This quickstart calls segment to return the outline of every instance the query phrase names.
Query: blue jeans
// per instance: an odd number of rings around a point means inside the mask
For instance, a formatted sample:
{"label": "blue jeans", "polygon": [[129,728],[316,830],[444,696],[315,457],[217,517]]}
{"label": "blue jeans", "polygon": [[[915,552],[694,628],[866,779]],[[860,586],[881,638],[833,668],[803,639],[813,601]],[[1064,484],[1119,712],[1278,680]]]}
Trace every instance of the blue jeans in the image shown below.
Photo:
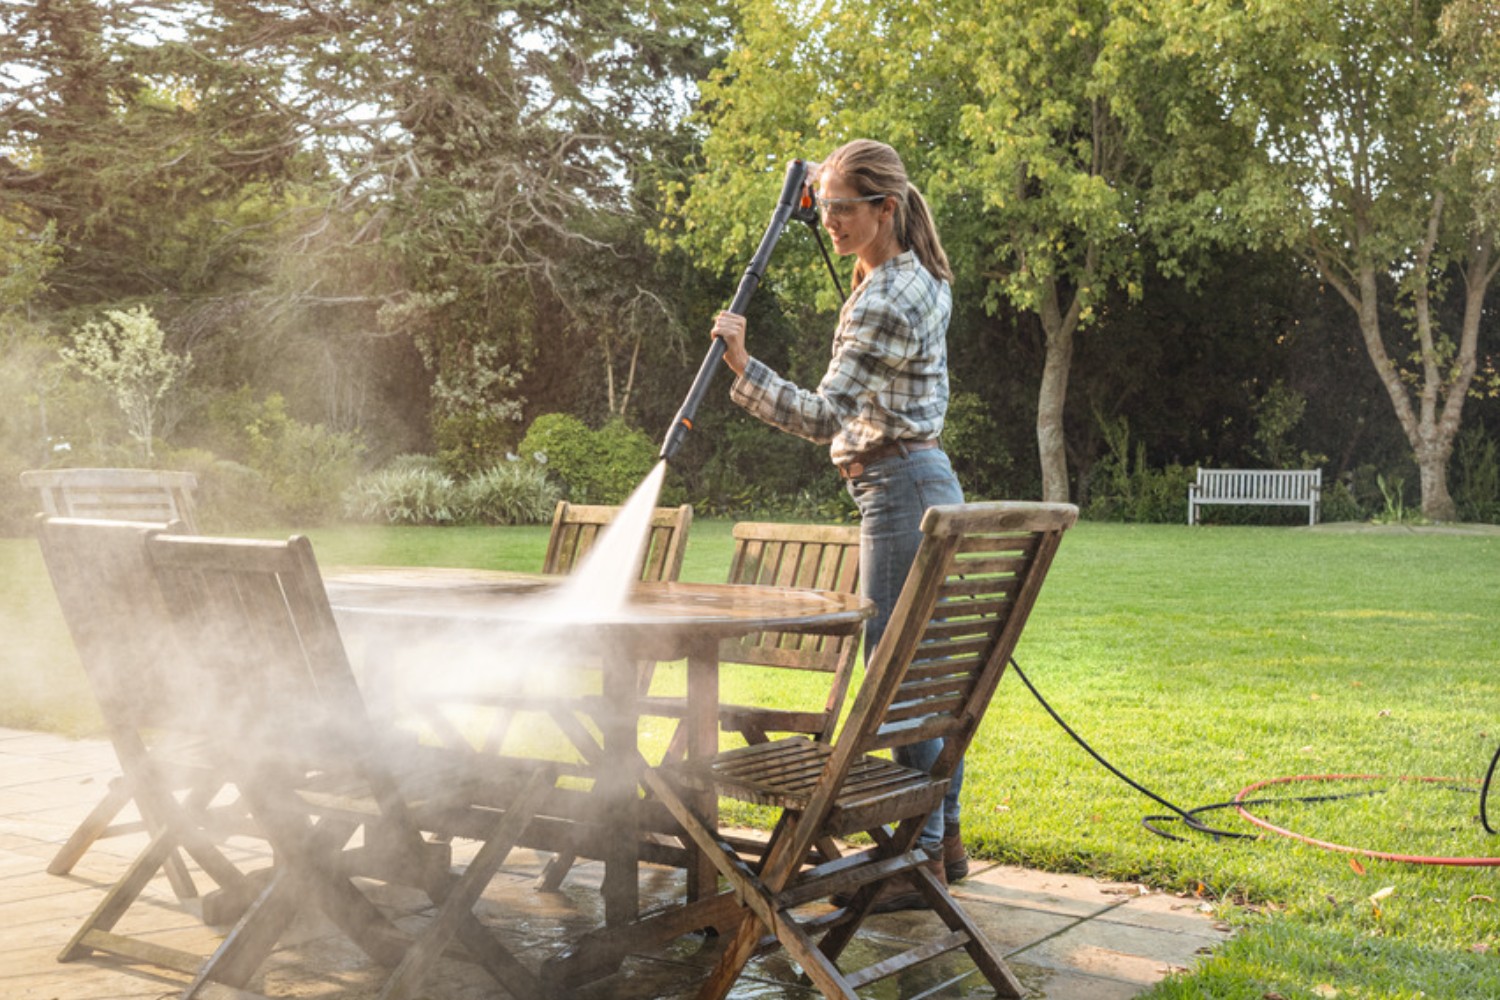
{"label": "blue jeans", "polygon": [[[921,541],[920,523],[928,506],[963,503],[963,493],[946,454],[938,447],[882,459],[867,466],[863,474],[849,482],[848,489],[861,514],[861,591],[875,606],[875,612],[865,625],[865,661],[869,663],[890,619]],[[940,845],[947,825],[956,829],[960,814],[959,797],[963,776],[962,760],[955,771],[942,806],[927,818],[919,838],[922,846],[933,850]],[[933,739],[894,749],[897,763],[930,772],[941,752],[944,740]]]}

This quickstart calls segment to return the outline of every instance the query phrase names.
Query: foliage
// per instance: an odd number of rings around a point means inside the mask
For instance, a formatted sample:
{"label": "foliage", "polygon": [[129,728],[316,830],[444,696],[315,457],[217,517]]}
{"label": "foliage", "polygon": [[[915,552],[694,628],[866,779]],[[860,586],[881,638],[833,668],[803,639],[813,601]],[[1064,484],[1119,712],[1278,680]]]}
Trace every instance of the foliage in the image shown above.
{"label": "foliage", "polygon": [[439,459],[446,470],[455,475],[470,475],[491,466],[513,448],[519,435],[519,422],[522,418],[524,399],[512,394],[521,379],[508,365],[495,365],[496,351],[494,345],[480,344],[472,347],[472,355],[464,364],[448,364],[433,385],[434,436]]}
{"label": "foliage", "polygon": [[1383,474],[1377,474],[1376,482],[1383,500],[1383,508],[1372,517],[1372,521],[1377,524],[1426,523],[1419,511],[1407,509],[1405,495],[1405,481],[1401,478],[1395,478],[1388,483]]}
{"label": "foliage", "polygon": [[1306,398],[1279,379],[1269,386],[1254,406],[1255,434],[1258,457],[1271,469],[1291,468],[1296,459],[1292,453],[1288,438],[1301,420],[1306,407]]}
{"label": "foliage", "polygon": [[47,275],[57,264],[61,257],[61,250],[57,241],[55,221],[49,220],[36,232],[32,232],[22,225],[8,221],[0,214],[0,312],[34,303],[47,288]]}
{"label": "foliage", "polygon": [[458,489],[456,500],[458,519],[465,523],[512,525],[549,523],[561,496],[560,488],[547,477],[545,465],[518,460],[498,463],[466,480]]}
{"label": "foliage", "polygon": [[358,435],[299,420],[291,414],[286,399],[276,392],[259,400],[248,386],[216,396],[203,410],[192,434],[182,436],[239,474],[245,470],[257,477],[251,496],[243,517],[263,518],[264,503],[254,495],[268,490],[272,518],[304,524],[319,523],[340,514],[342,493],[357,478],[367,448]]}
{"label": "foliage", "polygon": [[993,499],[1013,498],[1019,495],[1014,486],[1014,460],[1005,448],[1000,429],[981,397],[977,393],[959,391],[952,394],[942,436],[943,447],[949,456],[967,497]]}
{"label": "foliage", "polygon": [[1364,519],[1365,513],[1347,483],[1341,480],[1325,486],[1320,503],[1320,520],[1325,523],[1353,522]]}
{"label": "foliage", "polygon": [[1477,522],[1500,523],[1500,457],[1495,440],[1485,435],[1483,428],[1477,426],[1468,429],[1459,436],[1455,453],[1458,474],[1455,495],[1462,520]]}
{"label": "foliage", "polygon": [[[1062,500],[1069,496],[1063,417],[1075,333],[1089,325],[1112,286],[1138,298],[1149,253],[1142,233],[1158,233],[1171,245],[1161,256],[1171,274],[1191,270],[1202,247],[1222,235],[1223,216],[1151,180],[1184,162],[1223,155],[1196,133],[1171,127],[1175,105],[1201,100],[1182,69],[1164,54],[1150,4],[968,0],[935,8],[877,0],[810,8],[769,0],[745,0],[741,43],[703,87],[707,135],[701,172],[666,193],[684,217],[674,238],[721,263],[747,238],[735,207],[774,189],[780,165],[796,154],[818,158],[842,141],[862,134],[890,142],[902,153],[912,178],[930,195],[961,284],[977,284],[990,312],[1008,306],[1036,316],[1047,340],[1036,418],[1045,497]],[[817,268],[816,258],[805,258],[803,288]]]}
{"label": "foliage", "polygon": [[391,524],[433,525],[449,524],[456,520],[456,487],[453,479],[442,471],[416,466],[396,466],[360,477],[342,496],[344,515],[350,519]]}
{"label": "foliage", "polygon": [[1194,470],[1174,464],[1160,470],[1151,468],[1147,463],[1144,442],[1137,442],[1132,462],[1128,419],[1124,417],[1111,421],[1101,417],[1100,421],[1107,445],[1107,453],[1092,467],[1087,485],[1086,517],[1095,520],[1115,520],[1140,523],[1179,523],[1184,520],[1188,488],[1194,478]]}
{"label": "foliage", "polygon": [[437,462],[425,456],[402,456],[378,471],[361,477],[342,494],[344,515],[355,520],[388,524],[433,525],[462,524],[508,525],[549,523],[561,490],[547,478],[544,466],[536,462],[503,461],[465,480],[457,480],[442,469]]}
{"label": "foliage", "polygon": [[544,462],[548,470],[560,483],[568,499],[578,503],[599,504],[619,504],[624,502],[658,462],[658,449],[644,433],[614,419],[598,430],[591,429],[579,419],[566,414],[546,414],[533,421],[520,445],[521,454]]}
{"label": "foliage", "polygon": [[156,431],[169,404],[172,389],[191,366],[191,355],[178,355],[166,347],[164,332],[145,305],[129,310],[108,310],[102,321],[86,323],[74,332],[72,347],[63,347],[58,353],[69,367],[108,388],[125,417],[130,436],[140,444],[145,461],[153,461]]}
{"label": "foliage", "polygon": [[842,486],[829,461],[826,445],[818,445],[793,436],[753,418],[736,407],[711,427],[700,419],[694,433],[712,438],[712,446],[697,469],[691,486],[695,510],[742,514],[755,507],[763,509],[778,497],[791,498],[801,493],[829,497]]}
{"label": "foliage", "polygon": [[275,497],[282,517],[295,523],[318,523],[338,513],[341,493],[357,476],[364,446],[355,435],[330,431],[321,424],[308,424],[289,416],[281,396],[274,394],[264,401],[256,415],[244,428],[247,451],[246,464],[264,476]]}

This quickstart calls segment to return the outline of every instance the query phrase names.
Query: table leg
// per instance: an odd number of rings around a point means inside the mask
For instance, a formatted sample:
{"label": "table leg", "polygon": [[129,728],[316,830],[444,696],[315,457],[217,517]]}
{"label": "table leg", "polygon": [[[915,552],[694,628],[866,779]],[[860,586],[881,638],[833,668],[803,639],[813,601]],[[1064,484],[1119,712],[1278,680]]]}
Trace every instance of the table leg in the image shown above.
{"label": "table leg", "polygon": [[[604,755],[595,789],[606,817],[619,824],[622,834],[637,827],[640,810],[636,807],[639,785],[634,763],[638,758],[637,728],[639,715],[636,665],[634,659],[613,654],[604,665],[602,691],[606,709],[599,718]],[[605,869],[602,887],[606,926],[612,927],[634,921],[639,913],[638,869],[640,834],[608,837],[603,851]]]}
{"label": "table leg", "polygon": [[[686,735],[686,752],[689,760],[711,758],[718,750],[719,667],[718,642],[695,643],[688,656]],[[714,894],[717,889],[717,871],[713,862],[689,839],[689,863],[687,869],[687,896],[690,901],[697,901]],[[710,829],[717,829],[718,809],[717,795],[711,790],[693,794],[688,802]]]}

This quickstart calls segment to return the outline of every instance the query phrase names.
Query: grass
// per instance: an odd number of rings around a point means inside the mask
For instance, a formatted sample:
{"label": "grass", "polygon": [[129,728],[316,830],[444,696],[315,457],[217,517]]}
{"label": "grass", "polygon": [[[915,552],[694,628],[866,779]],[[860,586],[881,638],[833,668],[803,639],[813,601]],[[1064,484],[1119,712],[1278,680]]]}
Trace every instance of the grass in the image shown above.
{"label": "grass", "polygon": [[[1016,657],[1029,677],[1075,729],[1131,776],[1184,808],[1222,801],[1250,783],[1285,776],[1344,773],[1452,777],[1462,786],[1394,782],[1272,786],[1259,795],[1289,797],[1332,790],[1376,793],[1315,804],[1259,806],[1267,819],[1316,837],[1392,853],[1484,857],[1500,854],[1500,842],[1479,825],[1477,785],[1500,738],[1500,675],[1496,671],[1500,535],[1352,534],[1279,528],[1201,528],[1083,524],[1068,535]],[[1142,828],[1142,816],[1165,811],[1107,773],[1071,742],[1015,677],[1004,680],[966,765],[964,838],[979,856],[1055,870],[1142,881],[1211,907],[1240,933],[1191,972],[1171,977],[1147,995],[1153,998],[1500,997],[1500,892],[1495,869],[1402,864],[1327,851],[1276,836],[1217,842],[1194,833],[1175,843]],[[0,723],[86,733],[99,725],[49,597],[34,542],[0,541],[0,600],[11,615],[0,680],[8,692]],[[545,545],[546,529],[335,529],[311,531],[323,565],[371,563],[536,567]],[[695,522],[684,577],[721,580],[731,548],[728,522]],[[812,701],[798,678],[757,681],[735,674],[725,680],[726,697]],[[1204,818],[1236,833],[1257,831],[1229,810]],[[661,669],[662,684],[680,683],[680,670]]]}

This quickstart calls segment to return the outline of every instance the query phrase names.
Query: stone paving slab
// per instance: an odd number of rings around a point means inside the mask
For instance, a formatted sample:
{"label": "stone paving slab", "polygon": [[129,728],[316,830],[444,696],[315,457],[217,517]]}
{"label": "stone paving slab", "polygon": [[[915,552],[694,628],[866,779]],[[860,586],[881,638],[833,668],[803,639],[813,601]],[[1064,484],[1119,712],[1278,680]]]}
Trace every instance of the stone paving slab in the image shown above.
{"label": "stone paving slab", "polygon": [[[98,955],[63,965],[56,956],[147,840],[141,832],[96,843],[66,877],[44,871],[57,848],[104,793],[115,769],[109,744],[0,729],[0,997],[10,1000],[158,1000],[178,994],[188,982],[181,974]],[[1031,997],[1055,1000],[1125,1000],[1138,995],[1227,938],[1226,931],[1191,901],[1125,884],[977,862],[970,877],[953,888],[965,908],[1002,950]],[[540,892],[534,887],[548,854],[517,849],[485,892],[477,912],[532,969],[579,934],[602,924],[601,865],[592,861],[574,866],[558,893]],[[288,1000],[362,1000],[377,994],[385,973],[318,915],[300,916],[252,986],[266,996]],[[683,1000],[694,995],[724,943],[714,936],[688,935],[657,952],[631,956],[618,972],[574,991],[583,1000]],[[119,924],[119,931],[207,957],[228,929],[204,926],[198,901],[179,901],[160,876]],[[961,952],[868,987],[862,994],[887,1000],[965,1000],[994,994]],[[737,1000],[812,1000],[818,996],[782,952],[756,958],[731,994]],[[919,911],[872,917],[851,947],[851,958],[879,958],[927,936],[940,924],[932,914]],[[501,995],[487,975],[467,962],[443,961],[427,982],[424,995],[432,1000],[477,1000]],[[406,930],[420,928],[431,914],[421,894],[391,886],[371,886],[372,897]],[[643,874],[643,907],[681,892],[680,872],[652,868]],[[235,860],[257,868],[269,858],[260,842],[238,837],[230,844]],[[456,861],[465,857],[463,844],[455,844]]]}

